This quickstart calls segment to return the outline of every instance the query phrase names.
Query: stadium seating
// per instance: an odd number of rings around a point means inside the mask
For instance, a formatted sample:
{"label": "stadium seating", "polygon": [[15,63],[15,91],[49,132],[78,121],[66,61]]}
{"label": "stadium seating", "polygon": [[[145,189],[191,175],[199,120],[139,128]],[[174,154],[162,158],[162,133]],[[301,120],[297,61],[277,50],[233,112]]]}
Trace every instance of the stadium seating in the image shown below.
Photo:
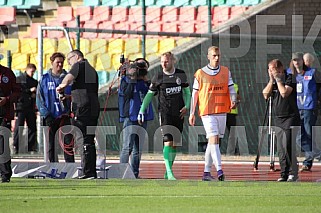
{"label": "stadium seating", "polygon": [[42,4],[42,1],[40,0],[24,0],[24,3],[22,5],[18,5],[17,8],[18,9],[34,9],[41,8]]}
{"label": "stadium seating", "polygon": [[176,46],[176,42],[175,39],[171,38],[162,38],[164,39],[160,39],[159,48],[159,53],[161,54],[168,51],[172,51]]}
{"label": "stadium seating", "polygon": [[184,22],[188,22],[192,23],[196,20],[197,8],[192,6],[185,6],[180,8],[180,14],[178,18],[179,22],[179,23]]}
{"label": "stadium seating", "polygon": [[[98,25],[98,29],[105,29],[112,30],[114,29],[114,25],[110,22],[103,22]],[[105,39],[109,39],[113,37],[113,33],[99,33],[98,36],[98,38]]]}
{"label": "stadium seating", "polygon": [[[65,32],[56,30],[54,31],[49,31],[51,32],[47,33],[47,37],[50,38],[62,38],[64,37],[64,33]],[[59,22],[55,21],[57,20],[53,20],[49,22],[48,25],[49,26],[55,26],[62,27],[66,26],[67,23]]]}
{"label": "stadium seating", "polygon": [[119,4],[119,0],[102,0],[101,3],[103,5],[114,6],[118,6]]}
{"label": "stadium seating", "polygon": [[190,5],[190,1],[188,0],[174,0],[172,3],[172,5],[177,7],[181,7],[185,6]]}
{"label": "stadium seating", "polygon": [[102,54],[107,52],[108,43],[106,39],[92,39],[91,42],[91,53],[94,54]]}
{"label": "stadium seating", "polygon": [[115,54],[119,54],[119,55],[124,52],[124,47],[125,43],[123,39],[113,39],[109,41],[108,46],[108,54],[111,55]]}
{"label": "stadium seating", "polygon": [[16,8],[14,7],[1,7],[0,10],[0,25],[7,25],[14,24],[16,21]]}
{"label": "stadium seating", "polygon": [[[98,25],[96,21],[86,21],[83,27],[85,28],[89,28],[96,29],[98,28]],[[97,38],[98,34],[97,36],[97,33],[93,32],[83,32],[82,36],[83,38],[92,39]]]}
{"label": "stadium seating", "polygon": [[95,7],[100,5],[100,0],[83,0],[83,5],[86,6],[91,6]]}
{"label": "stadium seating", "polygon": [[213,14],[213,25],[216,26],[219,24],[220,24],[228,20],[229,20],[230,16],[230,11],[231,13],[230,7],[226,6],[220,6],[218,7],[214,7]]}
{"label": "stadium seating", "polygon": [[75,8],[73,14],[74,12],[75,17],[79,15],[80,17],[80,22],[82,22],[83,23],[92,19],[93,11],[91,7],[89,6],[83,6]]}
{"label": "stadium seating", "polygon": [[20,47],[21,53],[31,54],[35,54],[38,53],[38,47],[37,49],[38,44],[38,40],[35,38],[21,38],[20,41]]}
{"label": "stadium seating", "polygon": [[167,22],[174,22],[178,21],[179,9],[177,7],[171,6],[165,6],[162,10],[162,22],[163,24]]}
{"label": "stadium seating", "polygon": [[125,49],[124,53],[126,57],[131,58],[135,58],[132,56],[138,54],[142,52],[141,47],[141,40],[136,38],[132,39],[127,39],[125,43]]}
{"label": "stadium seating", "polygon": [[110,55],[107,53],[103,53],[101,54],[97,54],[96,57],[96,70],[99,71],[107,70],[111,70],[113,69]]}
{"label": "stadium seating", "polygon": [[[38,38],[38,32],[39,26],[45,26],[45,24],[43,23],[32,23],[29,29],[29,33],[27,37],[32,38]],[[46,31],[43,31],[43,37],[46,37],[47,33]]]}
{"label": "stadium seating", "polygon": [[56,17],[57,22],[60,22],[65,23],[69,21],[72,21],[74,19],[73,8],[70,6],[61,6],[57,8],[57,19]]}
{"label": "stadium seating", "polygon": [[260,0],[243,0],[243,4],[244,6],[247,5],[256,5],[260,3],[262,1]]}
{"label": "stadium seating", "polygon": [[[96,54],[89,53],[85,53],[83,52],[85,57],[94,68],[96,65]],[[83,51],[83,49],[80,50]]]}
{"label": "stadium seating", "polygon": [[6,0],[0,0],[0,7],[7,6],[6,4]]}
{"label": "stadium seating", "polygon": [[156,0],[156,5],[160,7],[163,6],[171,6],[172,4],[172,0]]}
{"label": "stadium seating", "polygon": [[225,5],[232,6],[237,5],[241,5],[243,1],[244,0],[226,0],[226,1]]}
{"label": "stadium seating", "polygon": [[7,1],[6,5],[9,6],[14,7],[21,6],[25,3],[24,2],[23,0],[7,0]]}
{"label": "stadium seating", "polygon": [[97,22],[97,23],[101,23],[105,21],[109,21],[111,18],[111,16],[112,8],[108,6],[98,6],[93,9],[93,20]]}
{"label": "stadium seating", "polygon": [[117,5],[121,6],[125,6],[123,7],[130,6],[135,6],[139,4],[139,0],[119,0],[119,4]]}
{"label": "stadium seating", "polygon": [[6,50],[10,50],[12,54],[19,53],[20,53],[20,40],[17,38],[8,38],[4,40],[4,49]]}
{"label": "stadium seating", "polygon": [[28,54],[20,53],[16,53],[12,54],[12,69],[14,70],[18,70],[22,71],[25,70],[26,67],[29,62],[29,56]]}
{"label": "stadium seating", "polygon": [[91,40],[83,38],[80,38],[80,49],[85,55],[91,52]]}
{"label": "stadium seating", "polygon": [[162,8],[160,7],[147,7],[146,10],[146,22],[157,22],[161,21],[162,15]]}
{"label": "stadium seating", "polygon": [[43,50],[44,54],[51,54],[57,51],[58,43],[57,39],[48,38],[44,38],[43,41]]}
{"label": "stadium seating", "polygon": [[156,0],[145,0],[145,5],[148,6],[155,6],[156,1],[155,3]]}

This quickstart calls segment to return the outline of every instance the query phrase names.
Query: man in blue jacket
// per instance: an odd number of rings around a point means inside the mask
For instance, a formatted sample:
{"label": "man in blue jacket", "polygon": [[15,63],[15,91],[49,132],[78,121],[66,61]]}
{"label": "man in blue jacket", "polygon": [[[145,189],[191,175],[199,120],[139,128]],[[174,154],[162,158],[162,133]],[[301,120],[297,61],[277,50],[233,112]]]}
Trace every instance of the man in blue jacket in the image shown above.
{"label": "man in blue jacket", "polygon": [[[122,77],[120,85],[119,94],[118,98],[120,117],[120,122],[124,122],[122,134],[123,138],[123,143],[121,152],[120,157],[120,163],[129,163],[129,157],[131,154],[131,167],[134,174],[136,178],[139,178],[139,168],[142,151],[143,143],[145,139],[146,133],[145,129],[146,129],[147,124],[145,121],[142,126],[140,126],[137,119],[142,102],[145,96],[148,91],[149,86],[149,82],[147,80],[147,76],[148,62],[144,59],[138,59],[136,63],[131,64],[128,68],[126,75]],[[153,113],[152,106],[150,103],[145,115],[146,120],[153,120]]]}
{"label": "man in blue jacket", "polygon": [[37,90],[36,101],[37,106],[44,125],[49,127],[49,148],[48,153],[50,162],[58,162],[58,156],[56,151],[57,141],[62,144],[62,148],[64,149],[64,158],[66,162],[74,162],[73,139],[72,135],[68,134],[63,137],[65,141],[59,141],[61,137],[56,137],[56,132],[59,131],[58,135],[65,134],[59,128],[66,125],[70,125],[70,120],[69,116],[70,108],[70,101],[71,87],[69,86],[65,89],[64,94],[64,98],[60,99],[56,91],[56,86],[57,88],[67,74],[67,73],[63,68],[65,57],[62,53],[57,52],[53,54],[50,58],[52,67],[47,73],[43,75],[39,82]]}

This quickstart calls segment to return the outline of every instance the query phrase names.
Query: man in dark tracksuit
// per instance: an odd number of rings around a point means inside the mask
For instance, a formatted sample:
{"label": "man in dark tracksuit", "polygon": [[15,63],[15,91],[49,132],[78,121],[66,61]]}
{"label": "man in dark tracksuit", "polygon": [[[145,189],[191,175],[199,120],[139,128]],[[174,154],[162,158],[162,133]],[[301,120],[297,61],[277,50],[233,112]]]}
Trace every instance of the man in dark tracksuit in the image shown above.
{"label": "man in dark tracksuit", "polygon": [[16,78],[12,70],[4,66],[0,65],[0,166],[1,182],[9,182],[12,175],[11,164],[10,152],[9,145],[9,139],[11,127],[11,121],[14,117],[14,107],[13,103],[16,102],[17,98],[20,94],[21,90],[20,86],[16,82]]}
{"label": "man in dark tracksuit", "polygon": [[14,143],[13,141],[15,155],[19,153],[19,142],[22,137],[22,131],[24,126],[25,120],[28,127],[28,152],[37,151],[36,134],[36,112],[35,110],[36,90],[38,83],[37,79],[32,78],[36,70],[36,66],[33,64],[28,64],[24,73],[17,77],[17,81],[21,86],[22,92],[21,90],[21,95],[18,99],[16,106],[17,118],[15,123],[14,134]]}
{"label": "man in dark tracksuit", "polygon": [[[72,111],[74,115],[72,120],[72,124],[81,130],[83,138],[83,146],[82,167],[83,175],[78,178],[81,179],[92,179],[97,178],[96,169],[96,151],[94,139],[95,135],[88,132],[87,127],[95,128],[97,126],[100,108],[98,98],[98,75],[96,71],[84,57],[83,53],[78,50],[73,50],[68,54],[67,59],[70,66],[71,64],[71,69],[62,82],[56,89],[59,94],[66,87],[73,82],[71,94],[72,98]],[[90,130],[94,132],[94,129]]]}

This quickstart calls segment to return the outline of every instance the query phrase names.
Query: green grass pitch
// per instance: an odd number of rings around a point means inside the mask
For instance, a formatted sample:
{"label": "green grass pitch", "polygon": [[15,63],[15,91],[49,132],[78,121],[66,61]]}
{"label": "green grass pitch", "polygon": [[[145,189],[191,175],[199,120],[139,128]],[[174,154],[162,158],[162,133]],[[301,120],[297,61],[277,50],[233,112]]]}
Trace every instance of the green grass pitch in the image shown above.
{"label": "green grass pitch", "polygon": [[105,180],[75,180],[69,179],[63,180],[41,179],[33,179],[13,178],[11,183],[0,184],[0,209],[1,213],[17,212],[48,213],[53,212],[57,213],[64,212],[72,213],[87,212],[170,212],[218,212],[222,213],[231,212],[244,212],[249,213],[256,212],[277,213],[296,212],[305,213],[321,212],[321,183],[309,183],[303,182],[289,183],[267,182],[207,182],[183,180],[177,181],[153,180],[119,180],[115,179]]}

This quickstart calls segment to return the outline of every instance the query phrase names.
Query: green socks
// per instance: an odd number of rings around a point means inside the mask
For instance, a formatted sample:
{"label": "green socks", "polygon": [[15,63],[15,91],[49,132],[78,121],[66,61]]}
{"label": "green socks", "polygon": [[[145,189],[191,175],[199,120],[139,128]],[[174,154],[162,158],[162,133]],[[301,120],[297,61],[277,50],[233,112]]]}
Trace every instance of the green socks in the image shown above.
{"label": "green socks", "polygon": [[173,174],[172,170],[172,166],[176,156],[176,149],[175,149],[170,146],[164,146],[163,151],[164,161],[166,169],[164,176],[164,179],[172,180],[176,180],[176,179]]}

